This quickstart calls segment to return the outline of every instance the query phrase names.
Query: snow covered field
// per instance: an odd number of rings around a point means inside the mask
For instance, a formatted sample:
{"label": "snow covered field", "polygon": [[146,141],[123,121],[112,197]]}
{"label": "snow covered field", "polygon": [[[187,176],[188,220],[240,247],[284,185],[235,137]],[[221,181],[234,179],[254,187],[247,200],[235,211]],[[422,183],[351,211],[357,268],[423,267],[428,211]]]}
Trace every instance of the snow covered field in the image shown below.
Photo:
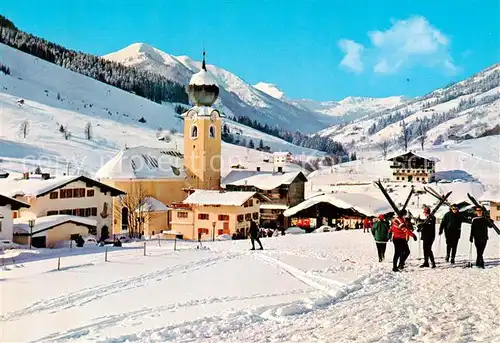
{"label": "snow covered field", "polygon": [[[197,250],[195,243],[178,243],[178,251],[173,251],[171,242],[148,242],[147,256],[143,256],[142,243],[131,243],[108,253],[109,262],[104,262],[103,247],[70,251],[60,250],[34,257],[22,252],[12,264],[11,251],[3,256],[6,265],[1,269],[0,284],[2,299],[0,322],[0,341],[7,342],[248,342],[500,342],[500,301],[498,290],[500,277],[499,236],[491,234],[485,255],[486,270],[463,268],[469,257],[468,228],[464,228],[456,263],[453,267],[443,261],[444,239],[435,241],[434,248],[438,264],[436,269],[419,269],[417,242],[412,241],[409,267],[402,273],[392,273],[389,261],[378,264],[372,236],[358,231],[347,231],[289,236],[263,239],[264,251],[249,251],[249,241],[226,241],[202,244],[208,249]],[[385,257],[390,260],[393,250],[390,244]],[[61,255],[61,271],[57,271],[57,257]]]}

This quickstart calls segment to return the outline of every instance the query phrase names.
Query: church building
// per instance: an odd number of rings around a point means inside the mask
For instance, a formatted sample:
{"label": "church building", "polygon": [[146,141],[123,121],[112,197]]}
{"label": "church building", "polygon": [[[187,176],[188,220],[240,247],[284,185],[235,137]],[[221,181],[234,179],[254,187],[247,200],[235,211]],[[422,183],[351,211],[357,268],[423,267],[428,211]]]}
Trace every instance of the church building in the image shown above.
{"label": "church building", "polygon": [[[98,171],[97,176],[102,182],[118,188],[128,193],[115,200],[114,206],[113,234],[130,232],[133,225],[135,235],[143,234],[147,237],[172,229],[172,222],[179,222],[176,209],[183,207],[182,215],[191,210],[182,205],[188,196],[192,197],[199,191],[210,191],[211,209],[224,204],[227,195],[219,191],[221,187],[221,114],[212,106],[219,96],[219,89],[214,78],[207,70],[205,60],[205,53],[203,53],[202,69],[191,77],[188,87],[189,98],[194,106],[184,114],[184,154],[174,150],[143,147],[128,148],[121,151]],[[181,232],[188,239],[195,238],[192,232],[198,233],[197,221],[193,221],[185,225],[174,225],[176,230]],[[157,212],[154,208],[150,208],[138,215],[136,208],[145,209],[146,198],[148,203],[156,204],[160,203],[170,208],[170,212],[162,210],[154,215],[155,221],[150,220],[153,216],[150,212]],[[241,205],[233,205],[231,211],[238,219],[239,214],[248,215],[247,201],[243,201]],[[237,229],[230,227],[229,222],[220,224],[224,234],[231,234]],[[258,220],[258,208],[251,213],[254,220]],[[207,227],[200,228],[214,230],[216,225]],[[174,212],[176,218],[171,218]],[[215,218],[220,216],[214,213]],[[213,231],[209,236],[214,236]]]}

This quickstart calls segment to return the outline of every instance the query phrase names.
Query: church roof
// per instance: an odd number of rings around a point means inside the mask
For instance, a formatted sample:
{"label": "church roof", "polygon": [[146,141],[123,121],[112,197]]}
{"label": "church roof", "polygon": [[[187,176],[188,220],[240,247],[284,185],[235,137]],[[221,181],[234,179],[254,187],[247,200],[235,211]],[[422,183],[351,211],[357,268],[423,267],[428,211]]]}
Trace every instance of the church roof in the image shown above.
{"label": "church roof", "polygon": [[186,175],[183,168],[184,164],[184,156],[176,150],[168,149],[154,148],[142,146],[124,149],[98,170],[96,177],[100,179],[184,179]]}

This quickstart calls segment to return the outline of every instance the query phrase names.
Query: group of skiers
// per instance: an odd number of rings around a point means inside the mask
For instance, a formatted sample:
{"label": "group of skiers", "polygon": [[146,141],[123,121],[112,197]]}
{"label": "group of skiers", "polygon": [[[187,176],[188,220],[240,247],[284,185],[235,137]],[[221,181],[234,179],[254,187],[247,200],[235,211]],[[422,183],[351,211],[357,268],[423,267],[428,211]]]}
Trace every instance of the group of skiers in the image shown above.
{"label": "group of skiers", "polygon": [[[380,215],[377,222],[373,224],[372,233],[377,247],[379,262],[382,262],[385,258],[386,244],[390,239],[394,243],[393,271],[398,272],[404,269],[406,261],[410,254],[408,242],[411,236],[416,242],[417,237],[407,216],[407,211],[403,209],[390,225],[384,215]],[[442,219],[439,230],[439,235],[445,234],[447,250],[445,261],[454,264],[459,240],[461,235],[461,227],[463,222],[467,221],[459,211],[456,205],[451,205],[449,210]],[[484,268],[483,253],[485,249],[488,238],[488,227],[492,227],[489,219],[483,216],[483,207],[476,207],[476,217],[472,218],[471,227],[470,242],[475,244],[477,253],[476,266],[480,268]],[[432,246],[435,239],[436,229],[436,218],[432,215],[429,207],[424,207],[423,212],[425,218],[423,222],[417,224],[417,232],[421,232],[421,239],[423,243],[424,263],[419,267],[436,267]]]}

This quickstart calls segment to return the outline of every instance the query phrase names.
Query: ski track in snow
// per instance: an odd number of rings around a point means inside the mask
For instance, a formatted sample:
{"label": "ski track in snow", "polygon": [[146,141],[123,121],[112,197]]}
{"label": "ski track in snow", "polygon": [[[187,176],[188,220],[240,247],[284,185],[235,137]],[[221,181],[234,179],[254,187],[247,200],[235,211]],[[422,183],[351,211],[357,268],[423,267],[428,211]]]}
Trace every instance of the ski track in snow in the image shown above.
{"label": "ski track in snow", "polygon": [[207,267],[216,263],[226,261],[236,256],[228,256],[222,260],[220,256],[203,259],[192,263],[188,265],[183,264],[171,266],[167,268],[143,274],[129,278],[117,280],[109,284],[105,284],[87,288],[74,292],[65,294],[54,298],[41,300],[17,311],[6,313],[0,316],[0,321],[15,320],[25,316],[43,311],[49,311],[49,313],[54,313],[58,311],[75,307],[82,306],[93,301],[109,296],[109,295],[122,292],[143,286],[151,282],[160,281],[177,273],[186,273],[203,267]]}

